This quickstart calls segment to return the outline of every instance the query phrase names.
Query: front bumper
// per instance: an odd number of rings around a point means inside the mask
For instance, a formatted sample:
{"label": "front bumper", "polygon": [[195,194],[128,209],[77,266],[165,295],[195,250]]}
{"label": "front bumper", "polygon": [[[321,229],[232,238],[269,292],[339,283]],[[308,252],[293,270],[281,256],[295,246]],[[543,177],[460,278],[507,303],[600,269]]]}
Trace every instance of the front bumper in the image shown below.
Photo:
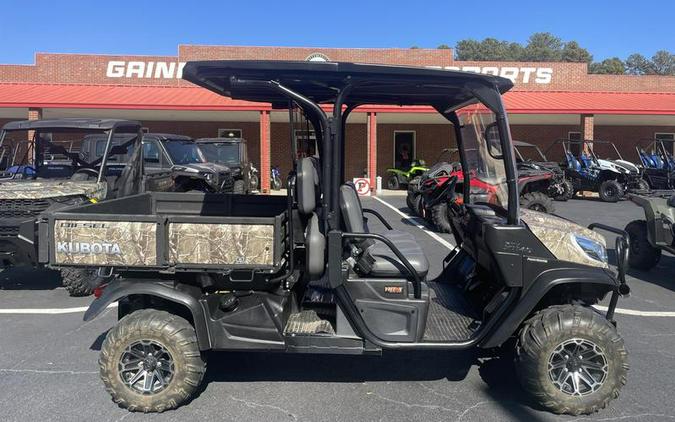
{"label": "front bumper", "polygon": [[593,223],[587,227],[591,230],[599,229],[613,233],[617,235],[615,246],[617,263],[616,264],[617,270],[616,279],[618,283],[617,287],[612,293],[606,316],[607,320],[614,322],[614,314],[618,301],[619,296],[628,296],[630,293],[630,288],[626,282],[626,273],[628,264],[629,242],[628,233],[623,230],[599,223]]}

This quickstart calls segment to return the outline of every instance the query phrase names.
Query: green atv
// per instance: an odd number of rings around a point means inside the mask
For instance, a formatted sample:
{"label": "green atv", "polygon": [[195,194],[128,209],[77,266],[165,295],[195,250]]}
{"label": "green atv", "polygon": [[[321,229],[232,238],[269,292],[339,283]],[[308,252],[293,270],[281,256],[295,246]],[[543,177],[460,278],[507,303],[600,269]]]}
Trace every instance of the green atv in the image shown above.
{"label": "green atv", "polygon": [[658,264],[663,250],[675,255],[675,196],[672,191],[662,192],[654,191],[649,195],[629,194],[630,200],[643,208],[646,220],[637,220],[630,222],[624,230],[629,234],[629,265],[634,268],[644,270],[649,270]]}
{"label": "green atv", "polygon": [[406,170],[395,168],[388,168],[386,172],[390,175],[387,180],[387,188],[391,190],[398,190],[403,185],[407,186],[410,180],[429,170],[424,160],[416,160],[411,161],[411,166]]}

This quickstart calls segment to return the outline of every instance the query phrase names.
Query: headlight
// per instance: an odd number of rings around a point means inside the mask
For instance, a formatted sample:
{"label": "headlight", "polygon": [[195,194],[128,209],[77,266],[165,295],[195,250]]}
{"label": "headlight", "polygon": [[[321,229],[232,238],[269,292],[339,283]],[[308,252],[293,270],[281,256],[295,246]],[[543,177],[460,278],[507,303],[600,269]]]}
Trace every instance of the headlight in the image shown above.
{"label": "headlight", "polygon": [[607,263],[608,259],[607,251],[604,245],[596,241],[586,237],[578,235],[572,235],[577,244],[586,255],[595,260]]}

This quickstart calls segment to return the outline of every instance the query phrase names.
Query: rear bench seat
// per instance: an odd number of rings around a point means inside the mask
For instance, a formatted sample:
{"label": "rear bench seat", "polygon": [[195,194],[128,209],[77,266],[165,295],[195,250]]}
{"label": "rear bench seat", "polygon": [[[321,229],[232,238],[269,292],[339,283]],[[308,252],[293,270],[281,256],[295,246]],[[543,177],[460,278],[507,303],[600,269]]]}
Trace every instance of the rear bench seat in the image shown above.
{"label": "rear bench seat", "polygon": [[[386,244],[378,240],[356,241],[363,250],[358,260],[358,268],[367,275],[375,277],[406,277],[410,275],[405,267]],[[428,260],[412,234],[396,230],[387,230],[379,234],[391,241],[407,259],[422,279],[427,275],[429,268]],[[345,184],[340,189],[340,206],[346,230],[355,233],[365,233],[369,232],[364,222],[363,209],[359,198],[353,186]]]}

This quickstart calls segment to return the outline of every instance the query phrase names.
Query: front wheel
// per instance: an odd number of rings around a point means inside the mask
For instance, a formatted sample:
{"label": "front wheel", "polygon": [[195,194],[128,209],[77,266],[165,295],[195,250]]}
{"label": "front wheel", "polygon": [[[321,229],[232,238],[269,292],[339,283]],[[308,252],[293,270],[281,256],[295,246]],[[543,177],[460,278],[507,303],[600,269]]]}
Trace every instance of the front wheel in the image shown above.
{"label": "front wheel", "polygon": [[574,187],[571,181],[570,181],[566,179],[561,183],[562,191],[559,196],[558,196],[554,199],[557,201],[566,201],[573,198],[574,196]]}
{"label": "front wheel", "polygon": [[106,389],[118,405],[131,411],[160,412],[178,407],[190,399],[199,387],[206,369],[206,365],[198,346],[195,330],[187,320],[167,312],[153,309],[145,309],[131,313],[120,320],[116,327],[109,331],[102,347],[99,360],[100,375]]}
{"label": "front wheel", "polygon": [[387,182],[387,186],[389,190],[398,190],[400,187],[399,179],[396,175],[392,175],[388,178]]}
{"label": "front wheel", "polygon": [[542,406],[555,413],[576,415],[593,413],[606,407],[609,402],[618,397],[621,389],[626,382],[628,366],[628,356],[623,340],[614,327],[605,317],[589,307],[570,305],[560,305],[547,308],[538,312],[526,322],[520,331],[516,348],[516,369],[522,386]]}
{"label": "front wheel", "polygon": [[616,202],[620,200],[623,196],[623,188],[621,184],[615,180],[606,180],[600,185],[599,192],[599,196],[602,201],[607,202]]}
{"label": "front wheel", "polygon": [[653,247],[648,240],[648,235],[647,222],[643,220],[636,220],[629,223],[625,229],[629,236],[629,257],[628,262],[631,267],[642,270],[649,270],[658,264],[661,257],[661,249]]}
{"label": "front wheel", "polygon": [[635,185],[635,189],[639,192],[649,192],[650,188],[649,184],[645,179],[641,178],[636,181]]}
{"label": "front wheel", "polygon": [[541,192],[530,192],[521,196],[520,200],[520,204],[521,208],[523,208],[546,213],[554,213],[554,207],[553,202],[549,196]]}

